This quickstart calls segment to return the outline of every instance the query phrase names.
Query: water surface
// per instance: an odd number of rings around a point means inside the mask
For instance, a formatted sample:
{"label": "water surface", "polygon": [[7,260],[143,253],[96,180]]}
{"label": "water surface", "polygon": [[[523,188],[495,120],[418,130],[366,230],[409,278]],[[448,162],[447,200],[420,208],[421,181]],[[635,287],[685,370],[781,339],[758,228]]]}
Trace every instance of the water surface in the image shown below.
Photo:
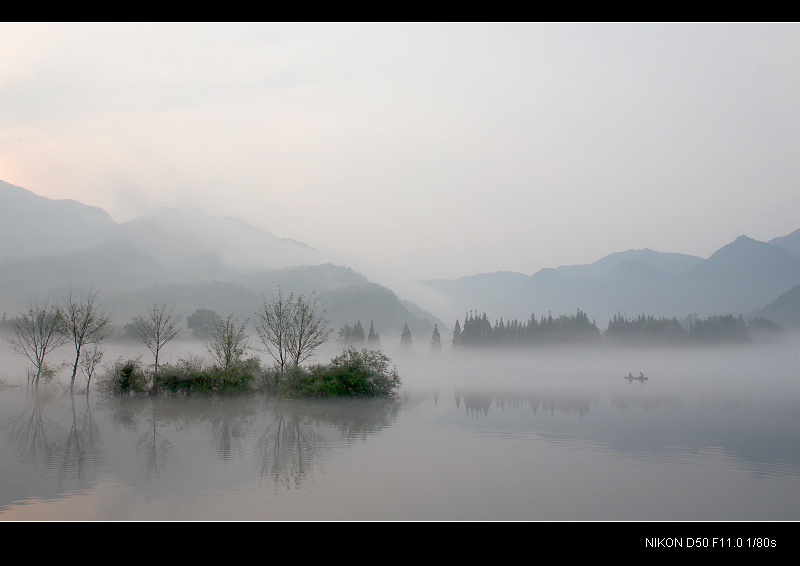
{"label": "water surface", "polygon": [[[284,519],[761,520],[800,520],[800,376],[796,338],[781,344],[710,350],[565,351],[432,356],[422,355],[396,359],[405,384],[397,400],[279,400],[261,396],[199,398],[104,398],[98,395],[70,397],[57,385],[33,393],[14,380],[15,366],[2,375],[8,385],[0,393],[0,513],[2,519]],[[642,382],[623,378],[629,371],[649,376]]]}

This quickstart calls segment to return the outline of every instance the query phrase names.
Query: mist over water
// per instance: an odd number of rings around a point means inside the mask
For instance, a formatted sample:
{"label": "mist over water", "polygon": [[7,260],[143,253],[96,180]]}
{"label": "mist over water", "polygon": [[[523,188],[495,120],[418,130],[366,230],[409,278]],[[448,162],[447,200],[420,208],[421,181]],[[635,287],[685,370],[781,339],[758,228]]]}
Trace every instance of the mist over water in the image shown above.
{"label": "mist over water", "polygon": [[[800,42],[797,24],[30,24],[0,23],[0,381],[0,519],[800,519],[800,363],[800,244],[797,154]],[[382,346],[404,382],[396,399],[292,399],[257,393],[221,395],[261,379],[273,361],[265,352],[229,371],[248,330],[264,338],[270,307],[286,297],[296,327],[309,312],[313,337],[331,336],[308,362],[331,362],[347,342]],[[98,340],[105,349],[104,365],[129,361],[119,381],[143,389],[147,364],[175,364],[175,379],[162,379],[158,395],[104,397],[93,379],[91,394],[65,392],[66,383],[98,360]],[[56,305],[66,308],[74,347],[36,356],[37,376],[55,381],[31,391],[19,333],[30,319],[57,322]],[[210,356],[200,339],[226,327],[231,346],[214,369],[198,362]],[[148,352],[144,314],[166,313],[167,346]],[[312,391],[341,366],[313,369]],[[168,396],[166,384],[207,395]],[[397,382],[388,370],[381,372],[386,392]],[[10,349],[1,333],[20,338]],[[276,376],[263,390],[280,390]]]}
{"label": "mist over water", "polygon": [[[19,360],[3,354],[1,374],[8,386],[1,391],[0,519],[601,519],[798,520],[800,505],[800,383],[797,335],[778,343],[701,349],[552,349],[527,351],[463,351],[438,354],[390,352],[405,383],[397,399],[283,400],[261,396],[168,398],[104,398],[96,394],[71,398],[56,384],[33,395],[9,376],[21,376]],[[170,356],[184,355],[192,343],[178,343]],[[647,380],[625,379],[642,373]]]}

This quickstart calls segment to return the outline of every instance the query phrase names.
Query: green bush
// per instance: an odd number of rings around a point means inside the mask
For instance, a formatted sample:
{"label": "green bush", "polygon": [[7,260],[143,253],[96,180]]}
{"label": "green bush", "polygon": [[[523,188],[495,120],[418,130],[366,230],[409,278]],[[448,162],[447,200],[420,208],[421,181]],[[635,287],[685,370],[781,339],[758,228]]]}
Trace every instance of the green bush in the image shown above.
{"label": "green bush", "polygon": [[248,391],[252,389],[255,378],[260,372],[260,365],[257,358],[250,359],[231,364],[227,369],[218,366],[206,365],[200,359],[180,360],[175,364],[167,364],[160,366],[157,381],[158,390],[176,393],[231,393]]}
{"label": "green bush", "polygon": [[360,351],[352,347],[348,347],[328,364],[316,364],[307,369],[299,367],[289,371],[281,382],[280,390],[283,394],[306,396],[386,396],[395,394],[400,385],[400,379],[395,367],[389,368],[391,361],[383,352],[364,349]]}
{"label": "green bush", "polygon": [[132,393],[141,393],[147,391],[150,379],[143,368],[139,358],[125,360],[119,359],[115,361],[114,365],[98,378],[99,386],[102,391],[116,395],[124,395]]}
{"label": "green bush", "polygon": [[200,358],[180,359],[177,363],[160,365],[157,378],[143,368],[140,359],[119,360],[98,379],[101,389],[105,392],[116,395],[157,391],[164,393],[183,394],[210,394],[247,392],[261,388],[271,394],[320,397],[327,396],[389,396],[395,394],[400,385],[400,379],[394,365],[390,369],[391,360],[382,352],[365,349],[360,351],[350,346],[328,364],[318,364],[305,368],[299,366],[282,373],[279,368],[262,368],[258,357],[234,363],[227,368],[208,364]]}

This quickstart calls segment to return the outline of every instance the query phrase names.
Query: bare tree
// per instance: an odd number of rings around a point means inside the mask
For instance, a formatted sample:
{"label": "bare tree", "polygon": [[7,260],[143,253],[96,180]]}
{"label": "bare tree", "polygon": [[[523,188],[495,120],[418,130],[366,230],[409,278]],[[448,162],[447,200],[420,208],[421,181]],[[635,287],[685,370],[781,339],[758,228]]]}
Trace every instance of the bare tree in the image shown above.
{"label": "bare tree", "polygon": [[324,344],[332,330],[327,328],[328,321],[324,317],[324,310],[321,314],[317,312],[319,298],[312,296],[299,295],[293,306],[293,322],[290,332],[290,355],[295,367],[312,356],[316,350]]}
{"label": "bare tree", "polygon": [[99,292],[92,287],[85,293],[81,293],[79,297],[75,297],[71,288],[65,300],[66,304],[63,311],[62,324],[62,332],[75,348],[75,358],[70,385],[70,392],[74,392],[74,385],[81,358],[82,349],[89,345],[96,345],[103,341],[110,333],[112,320],[110,315],[102,305],[97,301]]}
{"label": "bare tree", "polygon": [[283,373],[287,363],[292,363],[296,366],[311,356],[327,339],[332,330],[327,328],[328,321],[324,317],[324,313],[318,313],[318,297],[300,295],[295,299],[292,293],[285,300],[279,288],[278,297],[269,302],[265,299],[263,305],[258,314],[258,319],[255,325],[256,330],[267,351],[273,358]]}
{"label": "bare tree", "polygon": [[34,365],[36,372],[33,377],[34,383],[38,385],[40,378],[46,370],[45,359],[46,355],[54,349],[67,343],[67,337],[61,333],[63,314],[57,305],[51,305],[46,301],[41,304],[37,301],[32,304],[27,313],[22,313],[15,323],[15,337],[8,340],[11,347],[15,352],[25,355]]}
{"label": "bare tree", "polygon": [[286,364],[290,360],[291,344],[290,337],[293,320],[293,293],[289,295],[288,299],[283,298],[281,289],[279,288],[277,298],[273,298],[269,303],[264,297],[264,303],[257,314],[258,318],[255,324],[256,331],[265,348],[278,365],[282,373]]}
{"label": "bare tree", "polygon": [[168,308],[166,304],[158,305],[154,303],[152,308],[144,315],[140,315],[134,318],[134,322],[138,336],[154,356],[154,388],[157,382],[159,354],[165,345],[179,334],[182,328],[178,325],[179,319],[173,316],[173,307]]}
{"label": "bare tree", "polygon": [[84,351],[81,356],[80,363],[80,367],[82,371],[87,378],[87,384],[86,393],[89,394],[90,383],[94,373],[102,360],[104,355],[104,350],[97,344],[93,344],[92,348]]}
{"label": "bare tree", "polygon": [[247,321],[239,326],[238,320],[231,316],[217,323],[211,333],[206,348],[216,363],[226,371],[239,362],[249,348],[248,344],[249,338],[245,330]]}

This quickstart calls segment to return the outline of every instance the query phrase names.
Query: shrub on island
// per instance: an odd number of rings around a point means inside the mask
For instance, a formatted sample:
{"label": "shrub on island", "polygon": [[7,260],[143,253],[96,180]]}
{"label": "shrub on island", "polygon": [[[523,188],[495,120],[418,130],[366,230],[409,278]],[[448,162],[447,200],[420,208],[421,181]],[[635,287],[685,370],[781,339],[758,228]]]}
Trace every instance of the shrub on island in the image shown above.
{"label": "shrub on island", "polygon": [[336,396],[358,397],[363,396],[390,396],[395,394],[400,386],[400,379],[395,366],[390,367],[391,361],[383,352],[366,349],[358,350],[352,346],[347,348],[338,356],[334,358],[327,364],[314,364],[308,368],[296,367],[289,371],[280,382],[279,391],[286,395],[321,397]]}
{"label": "shrub on island", "polygon": [[277,367],[269,369],[262,368],[259,359],[254,357],[231,364],[226,368],[215,364],[208,364],[201,358],[180,359],[176,364],[159,364],[158,374],[144,368],[139,359],[119,360],[101,376],[100,382],[103,392],[113,395],[123,395],[160,392],[170,394],[228,394],[253,392],[260,388],[268,393],[291,397],[322,397],[337,396],[360,397],[390,396],[395,394],[400,386],[400,378],[390,359],[383,352],[366,349],[358,350],[350,346],[327,364],[314,364],[308,367],[298,366],[282,371]]}
{"label": "shrub on island", "polygon": [[253,390],[257,379],[261,372],[260,364],[258,358],[251,358],[233,363],[226,368],[215,365],[207,365],[199,358],[187,360],[180,360],[175,364],[167,364],[160,366],[156,381],[156,389],[160,391],[189,394],[194,393],[206,394],[211,393],[240,393]]}

